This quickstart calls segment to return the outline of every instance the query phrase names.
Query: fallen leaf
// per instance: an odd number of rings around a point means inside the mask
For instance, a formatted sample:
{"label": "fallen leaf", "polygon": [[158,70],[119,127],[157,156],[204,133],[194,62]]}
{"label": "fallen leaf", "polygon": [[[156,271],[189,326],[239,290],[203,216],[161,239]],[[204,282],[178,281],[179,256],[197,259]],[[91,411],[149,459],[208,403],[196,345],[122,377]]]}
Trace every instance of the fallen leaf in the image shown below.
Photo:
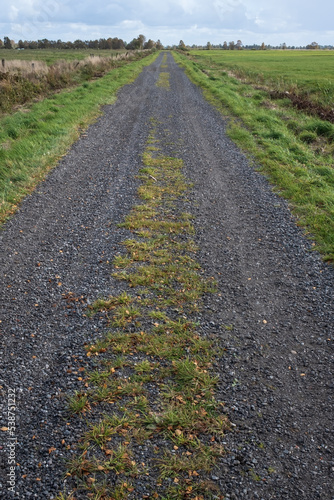
{"label": "fallen leaf", "polygon": [[56,451],[56,448],[54,447],[50,447],[48,451],[49,451],[49,454],[53,452],[54,451]]}
{"label": "fallen leaf", "polygon": [[8,427],[2,427],[0,430],[6,432],[4,431],[8,431]]}

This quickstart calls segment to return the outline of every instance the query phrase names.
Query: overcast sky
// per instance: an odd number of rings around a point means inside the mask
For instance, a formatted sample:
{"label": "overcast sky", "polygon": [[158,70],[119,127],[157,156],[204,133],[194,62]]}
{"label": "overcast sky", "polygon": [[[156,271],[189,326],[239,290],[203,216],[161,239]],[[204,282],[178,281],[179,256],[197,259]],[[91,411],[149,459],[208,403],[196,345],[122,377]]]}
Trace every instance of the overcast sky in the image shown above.
{"label": "overcast sky", "polygon": [[284,42],[288,45],[305,45],[314,41],[320,44],[334,44],[334,0],[324,0],[319,4],[315,1],[309,2],[301,0],[156,0],[0,0],[0,39],[7,35],[11,39],[35,40],[45,38],[65,41],[78,39],[87,40],[99,38],[118,37],[128,42],[141,33],[154,40],[160,39],[164,45],[178,44],[181,39],[187,44],[204,44],[208,41],[214,44],[240,40],[245,44],[261,43],[278,45]]}

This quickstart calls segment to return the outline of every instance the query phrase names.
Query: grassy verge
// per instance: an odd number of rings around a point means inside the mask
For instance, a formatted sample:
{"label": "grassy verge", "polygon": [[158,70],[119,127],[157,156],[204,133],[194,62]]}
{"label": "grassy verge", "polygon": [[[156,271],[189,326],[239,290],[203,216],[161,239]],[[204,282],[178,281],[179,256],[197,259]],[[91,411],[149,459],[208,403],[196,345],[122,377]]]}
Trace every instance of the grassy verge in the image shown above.
{"label": "grassy verge", "polygon": [[70,87],[97,78],[101,77],[113,69],[126,65],[130,61],[137,60],[146,57],[151,51],[133,51],[113,56],[109,55],[95,55],[89,56],[82,60],[58,60],[49,66],[42,60],[31,62],[24,60],[5,60],[5,66],[0,68],[0,114],[9,113],[17,107],[31,101],[36,98],[40,99],[48,96],[55,91]]}
{"label": "grassy verge", "polygon": [[95,369],[86,375],[83,390],[72,395],[69,400],[69,407],[74,419],[80,416],[86,419],[87,429],[79,444],[80,451],[68,462],[68,475],[76,478],[78,489],[86,491],[87,498],[102,499],[137,498],[136,481],[145,486],[146,495],[139,498],[184,499],[223,498],[217,484],[211,480],[210,473],[224,450],[221,443],[223,435],[230,425],[214,395],[218,378],[213,372],[212,363],[221,353],[216,335],[205,338],[198,335],[198,325],[192,319],[192,312],[200,310],[202,294],[216,292],[213,278],[204,278],[196,259],[196,246],[192,236],[194,232],[190,214],[181,212],[180,206],[189,186],[182,174],[182,160],[160,155],[154,121],[139,176],[141,181],[138,193],[142,203],[134,207],[121,225],[133,232],[133,237],[124,241],[124,254],[114,259],[114,277],[125,285],[122,294],[97,301],[90,309],[91,315],[103,310],[110,321],[110,329],[106,336],[93,345],[86,346],[87,356],[96,360]]}
{"label": "grassy verge", "polygon": [[229,121],[228,133],[235,142],[255,160],[260,169],[276,187],[277,192],[288,199],[294,213],[298,218],[298,222],[315,242],[314,247],[321,252],[325,260],[333,262],[334,258],[334,172],[333,167],[334,141],[334,125],[317,117],[313,117],[296,110],[292,105],[290,99],[285,98],[272,100],[270,92],[242,82],[238,79],[230,76],[218,65],[211,61],[198,63],[180,54],[175,54],[176,61],[184,66],[188,75],[192,81],[204,89],[204,94],[222,113],[236,118]]}
{"label": "grassy verge", "polygon": [[246,82],[259,86],[268,90],[274,95],[280,95],[290,99],[295,105],[315,113],[321,113],[322,119],[325,115],[329,120],[334,120],[333,104],[334,94],[334,55],[333,51],[290,50],[251,51],[247,50],[235,51],[213,50],[215,51],[192,51],[190,56],[195,57],[197,62],[208,64],[214,63],[220,66],[221,70],[230,72],[236,77]]}
{"label": "grassy verge", "polygon": [[44,178],[46,174],[66,152],[71,144],[79,137],[81,131],[99,115],[101,105],[112,103],[115,99],[115,93],[122,86],[134,80],[146,65],[150,64],[158,55],[154,54],[140,60],[132,62],[114,70],[98,80],[87,82],[69,91],[64,91],[31,106],[27,109],[15,113],[0,120],[0,219],[1,223],[16,210],[18,203]]}

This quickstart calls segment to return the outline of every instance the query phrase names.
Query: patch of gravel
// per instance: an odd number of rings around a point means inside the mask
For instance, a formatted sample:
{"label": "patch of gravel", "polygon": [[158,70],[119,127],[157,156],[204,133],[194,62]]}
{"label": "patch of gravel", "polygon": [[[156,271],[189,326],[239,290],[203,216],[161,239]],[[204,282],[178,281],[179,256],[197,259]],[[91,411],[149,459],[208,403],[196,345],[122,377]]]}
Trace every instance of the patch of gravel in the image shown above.
{"label": "patch of gravel", "polygon": [[[79,368],[89,366],[82,344],[92,342],[105,328],[104,317],[85,318],[85,308],[98,297],[116,293],[121,286],[110,277],[110,263],[128,233],[117,225],[136,202],[137,174],[153,116],[160,122],[157,132],[161,144],[165,144],[165,153],[183,158],[187,176],[194,184],[187,209],[196,216],[195,224],[200,248],[199,259],[206,276],[214,276],[219,282],[219,295],[207,296],[199,318],[203,335],[218,334],[227,351],[215,368],[221,377],[217,398],[225,403],[225,410],[236,427],[225,437],[227,452],[211,475],[226,497],[232,499],[333,499],[334,470],[333,451],[333,269],[323,263],[297,226],[286,202],[273,193],[266,179],[254,169],[224,133],[225,123],[168,55],[171,90],[155,87],[162,56],[142,73],[135,83],[123,88],[116,103],[103,109],[104,114],[71,149],[58,166],[23,203],[17,215],[6,224],[1,234],[1,354],[0,377],[2,409],[0,427],[7,427],[6,409],[8,388],[16,390],[16,462],[16,498],[50,499],[64,488],[64,459],[72,455],[71,446],[81,434],[80,421],[73,425],[66,412],[64,393],[81,388]],[[0,430],[0,498],[12,498],[7,489],[8,459],[8,441]],[[133,498],[141,498],[146,487],[144,483]]]}

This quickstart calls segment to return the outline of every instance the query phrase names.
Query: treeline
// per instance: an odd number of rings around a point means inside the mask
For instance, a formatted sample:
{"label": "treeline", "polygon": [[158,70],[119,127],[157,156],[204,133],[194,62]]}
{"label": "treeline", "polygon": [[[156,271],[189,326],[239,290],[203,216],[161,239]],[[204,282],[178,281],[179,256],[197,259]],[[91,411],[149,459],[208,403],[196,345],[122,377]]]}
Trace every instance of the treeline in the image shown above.
{"label": "treeline", "polygon": [[45,38],[37,41],[20,40],[16,43],[5,36],[3,42],[0,38],[0,48],[7,49],[12,49],[16,48],[21,49],[94,49],[125,50],[151,50],[154,48],[161,50],[163,46],[160,41],[146,40],[145,35],[140,35],[128,43],[117,37],[102,38],[94,40],[76,40],[73,42],[69,41],[65,42],[61,40],[49,40]]}
{"label": "treeline", "polygon": [[265,43],[259,44],[250,44],[252,45],[243,44],[241,40],[239,40],[236,42],[232,41],[228,42],[224,41],[223,44],[212,44],[208,41],[206,45],[199,45],[185,46],[182,40],[177,48],[183,50],[195,49],[198,50],[240,50],[244,49],[249,50],[268,50],[272,49],[293,50],[302,50],[306,49],[315,50],[323,49],[332,50],[334,49],[334,45],[321,45],[316,42],[313,42],[305,46],[288,45],[285,43],[278,45],[266,45]]}

